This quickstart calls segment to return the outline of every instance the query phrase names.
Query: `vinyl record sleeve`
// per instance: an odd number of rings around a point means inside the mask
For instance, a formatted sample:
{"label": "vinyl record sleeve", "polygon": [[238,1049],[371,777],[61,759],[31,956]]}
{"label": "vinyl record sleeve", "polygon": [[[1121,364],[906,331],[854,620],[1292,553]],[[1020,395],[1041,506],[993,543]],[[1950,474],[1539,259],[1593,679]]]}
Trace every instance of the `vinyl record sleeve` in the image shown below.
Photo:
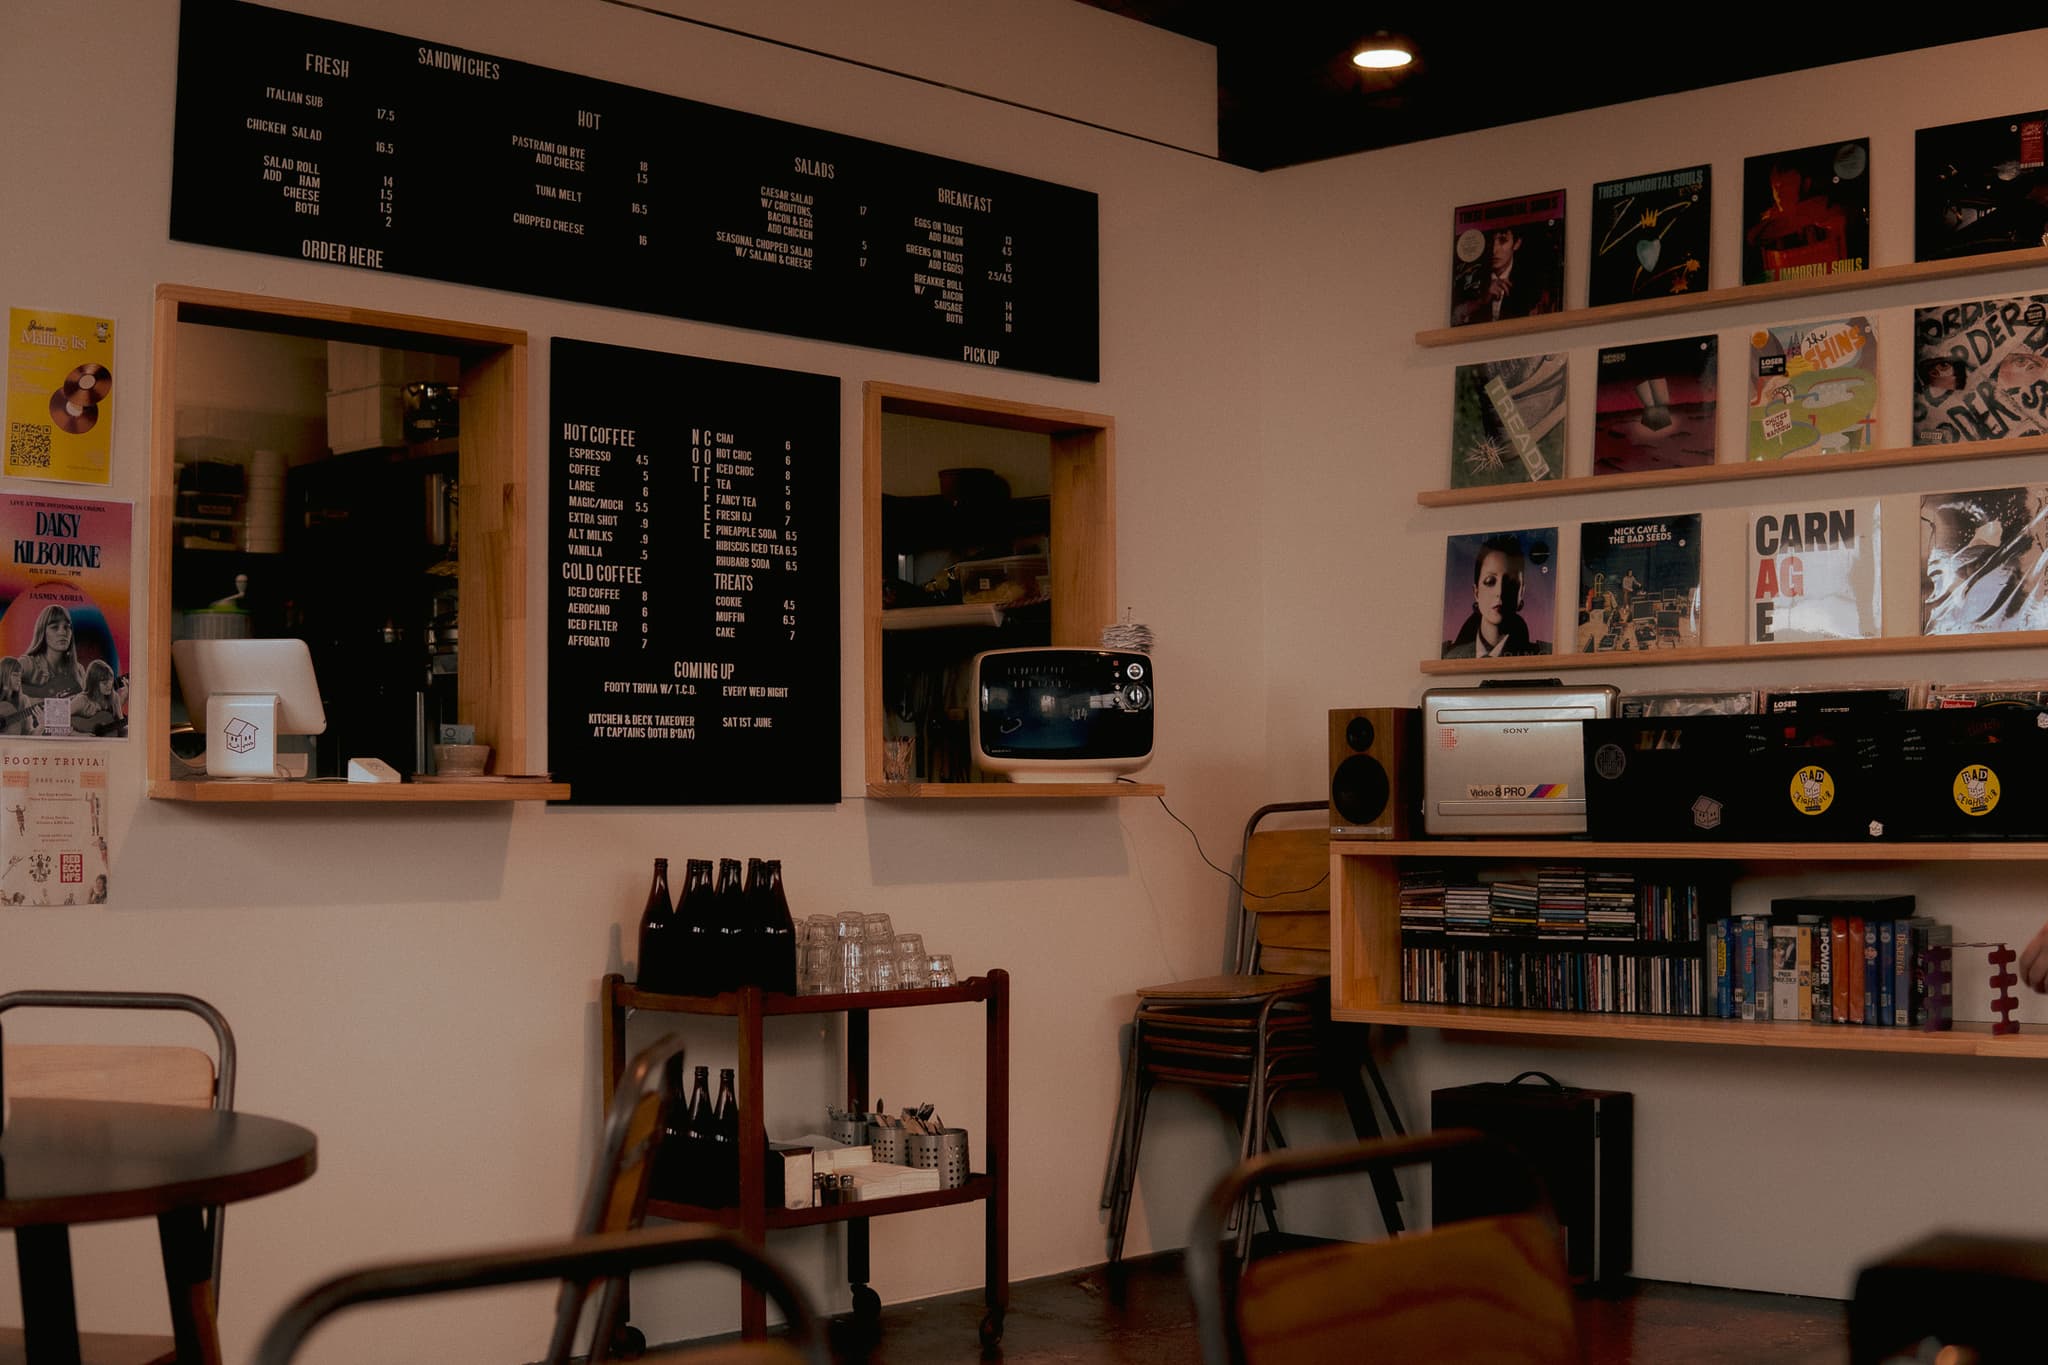
{"label": "vinyl record sleeve", "polygon": [[1747,564],[1752,596],[1747,613],[1747,638],[1750,643],[1870,638],[1882,635],[1881,548],[1878,502],[1838,504],[1793,502],[1765,509],[1752,509],[1748,517]]}

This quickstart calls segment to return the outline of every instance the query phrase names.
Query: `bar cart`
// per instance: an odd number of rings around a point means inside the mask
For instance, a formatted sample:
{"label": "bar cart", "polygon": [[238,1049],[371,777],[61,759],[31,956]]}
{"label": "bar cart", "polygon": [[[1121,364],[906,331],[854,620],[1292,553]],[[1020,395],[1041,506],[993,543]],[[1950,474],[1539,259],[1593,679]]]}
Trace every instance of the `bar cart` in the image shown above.
{"label": "bar cart", "polygon": [[[600,1115],[607,1109],[626,1062],[625,1027],[629,1010],[733,1016],[738,1028],[736,1095],[740,1111],[740,1206],[716,1209],[660,1200],[649,1202],[648,1213],[664,1218],[718,1223],[736,1228],[749,1243],[762,1247],[767,1230],[845,1222],[848,1277],[856,1315],[872,1325],[880,1313],[880,1299],[870,1286],[869,1220],[875,1217],[979,1200],[985,1203],[985,1312],[978,1327],[981,1346],[991,1347],[1001,1340],[1008,1296],[1009,977],[1000,968],[950,987],[850,994],[784,995],[752,987],[707,998],[641,991],[617,973],[605,975],[601,988],[603,1075]],[[860,1202],[793,1210],[769,1206],[764,1191],[767,1140],[763,1121],[764,1019],[769,1016],[838,1013],[846,1014],[845,1107],[861,1112],[869,1108],[870,1011],[979,1001],[986,1004],[986,1107],[980,1142],[984,1163],[961,1187]],[[741,1290],[741,1336],[756,1340],[766,1335],[766,1303],[760,1292],[748,1285]]]}

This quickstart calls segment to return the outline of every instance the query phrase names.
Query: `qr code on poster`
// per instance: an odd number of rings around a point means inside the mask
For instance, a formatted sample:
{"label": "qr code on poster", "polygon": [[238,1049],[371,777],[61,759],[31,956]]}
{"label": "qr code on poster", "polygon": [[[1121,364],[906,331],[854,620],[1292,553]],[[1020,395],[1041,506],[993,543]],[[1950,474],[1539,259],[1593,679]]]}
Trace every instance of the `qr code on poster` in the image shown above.
{"label": "qr code on poster", "polygon": [[9,424],[8,438],[7,465],[12,468],[48,468],[51,463],[51,444],[53,429],[50,425],[13,422]]}

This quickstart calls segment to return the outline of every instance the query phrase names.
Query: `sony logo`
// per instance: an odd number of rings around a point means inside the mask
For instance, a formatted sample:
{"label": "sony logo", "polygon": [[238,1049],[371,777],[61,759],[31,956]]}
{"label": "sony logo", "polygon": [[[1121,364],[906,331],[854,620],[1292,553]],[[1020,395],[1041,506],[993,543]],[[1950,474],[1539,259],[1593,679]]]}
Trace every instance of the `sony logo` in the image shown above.
{"label": "sony logo", "polygon": [[1522,726],[1520,727],[1502,727],[1501,734],[1525,734],[1530,733],[1529,727]]}

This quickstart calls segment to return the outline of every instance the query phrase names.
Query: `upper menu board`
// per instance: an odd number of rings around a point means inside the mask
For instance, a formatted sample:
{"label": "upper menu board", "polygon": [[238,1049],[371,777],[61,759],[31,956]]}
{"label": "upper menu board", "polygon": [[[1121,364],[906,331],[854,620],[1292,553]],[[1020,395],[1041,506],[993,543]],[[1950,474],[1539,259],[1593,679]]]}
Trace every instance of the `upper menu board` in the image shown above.
{"label": "upper menu board", "polygon": [[175,239],[1092,381],[1099,379],[1097,198],[1086,191],[497,57],[231,0],[183,0],[170,232]]}

